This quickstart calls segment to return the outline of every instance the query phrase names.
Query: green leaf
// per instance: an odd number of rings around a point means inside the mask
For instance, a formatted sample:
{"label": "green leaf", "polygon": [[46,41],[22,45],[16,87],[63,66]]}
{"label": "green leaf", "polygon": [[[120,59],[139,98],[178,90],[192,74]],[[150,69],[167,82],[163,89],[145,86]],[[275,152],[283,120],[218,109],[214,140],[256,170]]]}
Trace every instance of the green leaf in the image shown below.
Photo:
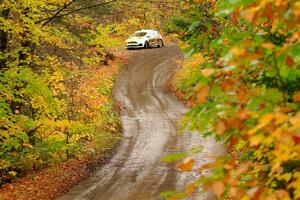
{"label": "green leaf", "polygon": [[17,174],[17,172],[13,171],[11,171],[7,172],[12,176],[16,176]]}
{"label": "green leaf", "polygon": [[173,162],[186,157],[186,153],[182,153],[184,152],[180,153],[176,153],[168,155],[162,158],[161,159],[162,162]]}
{"label": "green leaf", "polygon": [[198,154],[203,152],[203,146],[197,146],[192,148],[191,147],[190,152],[192,154]]}
{"label": "green leaf", "polygon": [[167,191],[160,193],[160,196],[167,199],[173,198],[172,197],[177,199],[179,198],[183,198],[187,197],[187,193],[186,195],[185,193],[172,190],[168,190],[170,191]]}

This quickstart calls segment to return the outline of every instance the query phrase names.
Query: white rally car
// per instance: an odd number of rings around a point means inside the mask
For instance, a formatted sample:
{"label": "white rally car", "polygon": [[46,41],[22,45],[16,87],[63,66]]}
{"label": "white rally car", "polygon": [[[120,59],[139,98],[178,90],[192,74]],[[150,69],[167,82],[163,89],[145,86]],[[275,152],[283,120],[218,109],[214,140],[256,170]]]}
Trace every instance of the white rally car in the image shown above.
{"label": "white rally car", "polygon": [[164,42],[162,37],[160,33],[158,31],[154,30],[141,30],[137,31],[131,36],[126,40],[126,47],[127,49],[140,48],[144,48],[146,49],[150,47],[160,47],[160,48],[164,46]]}

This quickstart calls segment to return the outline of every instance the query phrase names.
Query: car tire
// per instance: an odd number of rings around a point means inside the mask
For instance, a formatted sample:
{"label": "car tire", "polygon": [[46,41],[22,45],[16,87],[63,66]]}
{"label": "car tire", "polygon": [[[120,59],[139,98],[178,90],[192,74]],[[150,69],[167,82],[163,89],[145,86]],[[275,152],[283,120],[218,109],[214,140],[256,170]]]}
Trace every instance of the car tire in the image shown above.
{"label": "car tire", "polygon": [[159,48],[162,48],[164,45],[163,41],[161,40],[159,40],[158,45]]}
{"label": "car tire", "polygon": [[144,49],[148,49],[149,48],[149,44],[148,41],[146,41],[144,47]]}

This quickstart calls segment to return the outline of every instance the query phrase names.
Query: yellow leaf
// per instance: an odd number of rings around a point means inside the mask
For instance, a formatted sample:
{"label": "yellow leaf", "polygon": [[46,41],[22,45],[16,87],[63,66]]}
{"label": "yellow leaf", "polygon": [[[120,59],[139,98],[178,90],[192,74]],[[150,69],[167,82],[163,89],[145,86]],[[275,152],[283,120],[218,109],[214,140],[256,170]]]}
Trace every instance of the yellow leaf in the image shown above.
{"label": "yellow leaf", "polygon": [[201,70],[201,73],[206,77],[210,76],[210,75],[214,74],[215,70],[211,68],[207,68],[209,69],[205,69]]}
{"label": "yellow leaf", "polygon": [[13,171],[9,171],[8,173],[13,176],[16,176],[17,174],[17,172]]}
{"label": "yellow leaf", "polygon": [[284,137],[284,133],[282,128],[277,128],[273,133],[272,131],[272,136],[276,138],[278,140],[279,140]]}
{"label": "yellow leaf", "polygon": [[292,131],[296,130],[300,128],[300,112],[296,114],[297,115],[289,119],[290,122],[292,126],[288,129],[291,131]]}
{"label": "yellow leaf", "polygon": [[244,19],[245,18],[247,20],[252,22],[254,20],[256,15],[257,15],[256,10],[255,8],[250,8],[248,9],[243,11],[242,15]]}
{"label": "yellow leaf", "polygon": [[276,124],[283,124],[281,123],[285,122],[286,118],[287,120],[287,115],[282,113],[277,113],[275,116],[276,120]]}
{"label": "yellow leaf", "polygon": [[23,143],[23,147],[30,148],[28,149],[33,149],[33,146],[31,144],[27,143]]}
{"label": "yellow leaf", "polygon": [[245,49],[243,48],[234,47],[229,51],[236,56],[243,56],[247,53]]}
{"label": "yellow leaf", "polygon": [[197,186],[195,183],[193,183],[188,185],[187,185],[185,189],[185,192],[189,195],[190,195],[196,190]]}
{"label": "yellow leaf", "polygon": [[264,128],[264,126],[269,124],[273,119],[274,118],[274,114],[270,113],[268,114],[267,114],[260,118],[259,122],[260,126],[263,126]]}
{"label": "yellow leaf", "polygon": [[255,128],[251,129],[246,133],[249,135],[253,135],[258,131],[257,127],[253,127]]}
{"label": "yellow leaf", "polygon": [[250,138],[250,146],[253,147],[254,146],[258,146],[264,138],[265,137],[261,134],[259,135],[255,135]]}

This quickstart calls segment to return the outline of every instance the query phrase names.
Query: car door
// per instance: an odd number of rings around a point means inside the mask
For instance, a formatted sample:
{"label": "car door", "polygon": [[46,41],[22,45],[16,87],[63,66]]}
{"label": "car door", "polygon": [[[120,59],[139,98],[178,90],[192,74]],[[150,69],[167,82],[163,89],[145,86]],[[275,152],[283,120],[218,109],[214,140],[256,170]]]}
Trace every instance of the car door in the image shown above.
{"label": "car door", "polygon": [[160,35],[158,31],[154,31],[154,37],[153,37],[155,40],[155,45],[158,46],[159,45]]}
{"label": "car door", "polygon": [[150,31],[148,34],[148,36],[149,40],[148,38],[149,45],[153,47],[153,46],[157,45],[157,38],[156,40],[155,35],[153,31]]}

